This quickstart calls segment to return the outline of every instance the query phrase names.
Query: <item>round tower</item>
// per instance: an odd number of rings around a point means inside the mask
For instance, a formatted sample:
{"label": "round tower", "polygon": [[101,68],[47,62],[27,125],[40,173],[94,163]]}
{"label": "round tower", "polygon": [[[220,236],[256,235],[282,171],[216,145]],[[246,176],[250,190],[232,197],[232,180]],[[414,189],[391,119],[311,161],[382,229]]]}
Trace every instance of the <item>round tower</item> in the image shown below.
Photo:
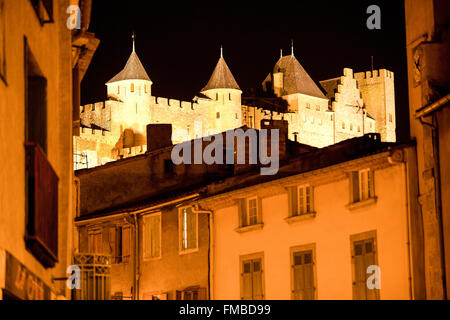
{"label": "round tower", "polygon": [[208,112],[208,127],[218,132],[221,132],[242,126],[242,111],[241,98],[242,92],[223,57],[223,50],[221,47],[221,52],[219,60],[206,86],[202,89],[201,93],[210,99],[210,106]]}
{"label": "round tower", "polygon": [[144,145],[146,142],[146,126],[150,121],[150,113],[151,91],[152,82],[141,62],[135,50],[135,37],[133,33],[133,47],[132,52],[123,70],[106,83],[107,88],[108,100],[113,101],[114,106],[111,110],[112,131],[119,131],[120,136],[127,130],[131,130],[136,134],[132,144],[139,145]]}

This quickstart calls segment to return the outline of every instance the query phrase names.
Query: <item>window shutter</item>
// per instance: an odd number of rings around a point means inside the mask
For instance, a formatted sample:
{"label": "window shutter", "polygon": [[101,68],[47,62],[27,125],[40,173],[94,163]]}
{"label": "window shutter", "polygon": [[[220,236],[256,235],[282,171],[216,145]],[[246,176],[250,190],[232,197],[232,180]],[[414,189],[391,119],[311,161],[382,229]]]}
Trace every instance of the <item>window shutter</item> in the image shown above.
{"label": "window shutter", "polygon": [[108,253],[111,255],[113,264],[114,263],[116,263],[116,255],[117,257],[116,250],[116,228],[114,227],[109,227],[108,232],[109,232],[108,237]]}
{"label": "window shutter", "polygon": [[122,259],[124,262],[128,262],[130,258],[131,254],[131,228],[128,226],[124,226],[126,227],[122,227]]}
{"label": "window shutter", "polygon": [[102,254],[103,252],[103,245],[102,236],[102,232],[100,229],[95,235],[95,252],[93,253]]}
{"label": "window shutter", "polygon": [[349,174],[350,192],[349,191],[350,197],[350,203],[356,202],[359,201],[359,173],[356,171],[354,171]]}
{"label": "window shutter", "polygon": [[252,284],[252,273],[243,273],[241,277],[242,281],[242,294],[241,299],[244,300],[251,300],[253,299]]}
{"label": "window shutter", "polygon": [[144,220],[143,247],[143,252],[144,258],[151,258],[151,248],[152,250],[151,243],[152,236],[151,233],[152,233],[151,226],[151,217],[145,217]]}
{"label": "window shutter", "polygon": [[247,218],[246,207],[246,203],[245,199],[239,199],[235,201],[238,208],[239,226],[239,227],[243,227],[247,225]]}
{"label": "window shutter", "polygon": [[263,222],[263,214],[262,199],[258,197],[257,200],[257,211],[258,209],[257,216],[257,223],[260,224]]}
{"label": "window shutter", "polygon": [[151,222],[152,223],[151,228],[151,257],[159,257],[160,255],[160,231],[161,215],[157,215],[152,217]]}
{"label": "window shutter", "polygon": [[314,264],[310,263],[304,265],[305,270],[305,286],[304,291],[306,300],[314,300],[314,278],[313,265]]}
{"label": "window shutter", "polygon": [[355,300],[366,300],[366,272],[363,249],[363,242],[354,242],[354,253],[353,257],[354,271],[353,294]]}
{"label": "window shutter", "polygon": [[372,170],[370,170],[368,174],[369,184],[369,196],[370,198],[374,198],[375,196],[375,192],[374,175],[374,171]]}
{"label": "window shutter", "polygon": [[297,187],[289,187],[288,190],[288,213],[290,217],[297,215],[298,209],[298,200]]}
{"label": "window shutter", "polygon": [[191,249],[196,248],[197,244],[197,237],[196,222],[196,218],[197,218],[196,214],[189,210],[188,213],[187,218],[188,244],[188,249]]}
{"label": "window shutter", "polygon": [[176,290],[176,294],[174,295],[176,295],[175,299],[178,300],[182,300],[182,291]]}
{"label": "window shutter", "polygon": [[[252,275],[253,285],[253,299],[256,300],[263,300],[264,298],[263,288],[262,281],[262,272],[263,274],[262,267],[262,261],[260,260],[254,260],[253,263],[253,271]],[[256,270],[255,265],[256,264],[260,265],[259,266],[259,270]]]}

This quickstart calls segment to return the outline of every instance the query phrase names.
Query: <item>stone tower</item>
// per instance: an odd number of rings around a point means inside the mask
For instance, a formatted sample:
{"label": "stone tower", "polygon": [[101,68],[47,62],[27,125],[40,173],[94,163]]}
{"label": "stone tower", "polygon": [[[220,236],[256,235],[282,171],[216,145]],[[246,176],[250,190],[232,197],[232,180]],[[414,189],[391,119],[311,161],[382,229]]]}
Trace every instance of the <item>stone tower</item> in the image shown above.
{"label": "stone tower", "polygon": [[242,117],[241,98],[242,92],[223,57],[223,52],[221,48],[221,55],[217,64],[206,86],[201,91],[201,93],[213,101],[210,105],[208,112],[208,124],[217,132],[222,132],[234,128],[240,127],[242,124]]}
{"label": "stone tower", "polygon": [[121,102],[120,107],[111,116],[111,122],[113,126],[117,126],[117,128],[112,127],[111,131],[120,133],[124,140],[123,145],[127,147],[142,145],[146,143],[146,125],[151,122],[150,115],[150,109],[151,89],[152,83],[135,50],[134,37],[133,35],[133,50],[123,70],[106,83],[108,99],[111,100]]}
{"label": "stone tower", "polygon": [[395,97],[394,74],[386,69],[381,69],[379,70],[357,73],[354,76],[357,82],[366,110],[375,118],[376,124],[376,132],[379,132],[381,136],[381,140],[387,142],[396,142],[396,126]]}

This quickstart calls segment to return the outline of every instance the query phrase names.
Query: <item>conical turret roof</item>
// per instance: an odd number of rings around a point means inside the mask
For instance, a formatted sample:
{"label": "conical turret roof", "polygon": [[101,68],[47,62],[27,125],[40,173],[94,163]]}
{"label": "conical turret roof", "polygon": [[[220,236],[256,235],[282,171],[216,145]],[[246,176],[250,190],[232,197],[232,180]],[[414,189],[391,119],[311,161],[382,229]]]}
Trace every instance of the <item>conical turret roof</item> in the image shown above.
{"label": "conical turret roof", "polygon": [[292,94],[299,93],[320,98],[327,99],[323,92],[313,80],[295,57],[294,55],[288,55],[280,58],[276,64],[274,68],[273,73],[277,73],[281,72],[284,74],[283,85],[283,90],[282,95],[288,95]]}
{"label": "conical turret roof", "polygon": [[241,90],[238,85],[230,70],[223,57],[221,56],[212,74],[212,75],[207,84],[202,90],[202,92],[213,89],[234,89]]}
{"label": "conical turret roof", "polygon": [[123,70],[117,74],[117,75],[107,82],[107,84],[119,81],[128,80],[144,80],[151,81],[140,60],[135,51],[133,50]]}

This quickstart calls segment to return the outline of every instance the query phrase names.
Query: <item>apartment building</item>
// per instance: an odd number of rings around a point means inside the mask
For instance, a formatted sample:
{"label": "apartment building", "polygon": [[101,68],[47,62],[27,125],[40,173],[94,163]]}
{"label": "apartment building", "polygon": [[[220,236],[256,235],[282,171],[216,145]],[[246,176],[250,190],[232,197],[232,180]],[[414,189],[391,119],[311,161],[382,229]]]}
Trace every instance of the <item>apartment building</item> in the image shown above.
{"label": "apartment building", "polygon": [[[2,158],[0,164],[0,299],[21,299],[25,300],[70,299],[70,291],[62,279],[67,277],[66,268],[72,264],[73,207],[72,128],[72,118],[74,102],[79,94],[79,84],[99,41],[93,35],[86,32],[89,22],[90,1],[17,0],[13,1],[0,0],[0,134]],[[83,16],[79,29],[71,30],[67,28],[68,10],[70,4],[78,6]]]}

